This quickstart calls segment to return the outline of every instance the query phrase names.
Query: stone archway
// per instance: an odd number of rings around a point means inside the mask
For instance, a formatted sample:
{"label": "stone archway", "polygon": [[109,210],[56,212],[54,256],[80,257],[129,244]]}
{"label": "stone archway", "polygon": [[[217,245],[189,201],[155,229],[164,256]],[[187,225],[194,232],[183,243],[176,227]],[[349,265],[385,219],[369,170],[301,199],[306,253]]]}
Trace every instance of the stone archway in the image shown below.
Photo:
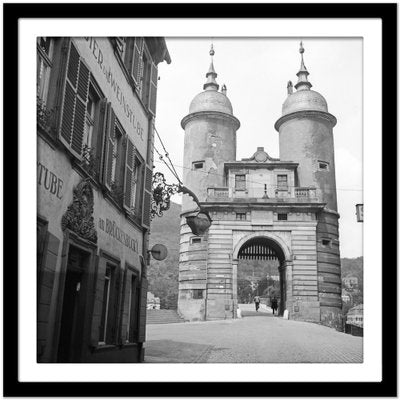
{"label": "stone archway", "polygon": [[279,272],[279,291],[280,295],[279,310],[279,315],[283,315],[285,310],[291,305],[292,301],[291,293],[292,289],[291,278],[292,280],[292,264],[291,253],[289,248],[283,240],[275,234],[267,232],[258,232],[247,235],[240,239],[234,247],[232,256],[233,276],[233,298],[236,310],[238,303],[238,267],[240,260],[259,260],[263,261],[270,260],[276,260],[279,264],[278,270]]}

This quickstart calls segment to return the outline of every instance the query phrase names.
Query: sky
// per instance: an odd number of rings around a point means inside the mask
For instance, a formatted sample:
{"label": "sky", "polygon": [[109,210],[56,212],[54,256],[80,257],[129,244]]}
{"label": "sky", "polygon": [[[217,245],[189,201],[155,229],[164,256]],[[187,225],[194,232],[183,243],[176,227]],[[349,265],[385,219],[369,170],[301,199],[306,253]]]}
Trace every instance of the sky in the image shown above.
{"label": "sky", "polygon": [[[209,49],[212,42],[215,50],[214,61],[218,85],[227,85],[227,94],[232,104],[234,114],[242,124],[237,132],[237,160],[252,156],[258,147],[263,147],[271,157],[279,158],[279,136],[273,125],[281,115],[283,103],[287,96],[286,84],[290,79],[295,85],[300,64],[299,43],[301,39],[305,50],[304,61],[309,73],[308,79],[313,85],[312,89],[323,95],[327,101],[329,112],[339,120],[334,128],[335,159],[338,211],[340,215],[339,226],[341,257],[357,257],[363,255],[362,240],[363,224],[356,221],[356,203],[363,203],[362,158],[363,150],[362,107],[363,82],[362,53],[362,38],[200,38],[165,38],[171,58],[171,64],[160,63],[159,70],[156,127],[178,173],[182,177],[184,132],[179,122],[188,114],[190,102],[203,88],[210,61]],[[176,179],[171,175],[155,153],[155,171],[163,171],[169,183],[177,183]],[[173,201],[181,203],[179,195],[173,197]],[[156,149],[161,150],[161,144],[156,140]]]}

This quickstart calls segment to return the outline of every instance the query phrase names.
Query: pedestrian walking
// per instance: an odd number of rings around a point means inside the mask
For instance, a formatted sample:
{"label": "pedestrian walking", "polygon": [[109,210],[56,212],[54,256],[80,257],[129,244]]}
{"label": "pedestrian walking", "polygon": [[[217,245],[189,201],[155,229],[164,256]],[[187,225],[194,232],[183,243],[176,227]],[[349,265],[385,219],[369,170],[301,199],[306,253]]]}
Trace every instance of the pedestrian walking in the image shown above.
{"label": "pedestrian walking", "polygon": [[275,314],[275,310],[279,309],[278,308],[278,301],[276,297],[274,296],[272,300],[271,301],[271,306],[273,313],[274,314]]}
{"label": "pedestrian walking", "polygon": [[260,302],[260,298],[257,294],[254,298],[254,299],[255,306],[257,313],[259,308]]}

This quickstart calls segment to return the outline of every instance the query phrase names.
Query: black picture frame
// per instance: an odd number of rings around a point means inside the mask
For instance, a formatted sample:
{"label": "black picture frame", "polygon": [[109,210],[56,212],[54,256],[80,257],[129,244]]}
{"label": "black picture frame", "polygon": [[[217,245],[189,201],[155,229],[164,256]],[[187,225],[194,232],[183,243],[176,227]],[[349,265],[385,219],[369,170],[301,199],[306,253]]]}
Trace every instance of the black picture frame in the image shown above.
{"label": "black picture frame", "polygon": [[[396,189],[397,131],[397,96],[397,4],[211,4],[10,4],[3,4],[3,31],[4,89],[3,96],[4,112],[3,143],[4,155],[3,172],[4,204],[3,249],[4,253],[3,266],[3,339],[4,357],[3,361],[4,397],[57,396],[134,397],[161,396],[177,397],[202,396],[257,397],[280,396],[349,396],[372,397],[397,395],[397,307],[396,303],[397,275],[395,265],[397,235],[396,231],[397,201]],[[382,52],[383,80],[382,84],[383,180],[383,192],[378,194],[384,202],[382,218],[384,222],[382,242],[383,317],[382,332],[382,382],[376,382],[233,382],[178,382],[161,382],[139,383],[77,382],[73,383],[57,382],[36,382],[19,382],[18,377],[18,278],[18,255],[23,249],[23,243],[18,242],[18,228],[24,221],[19,220],[18,207],[30,199],[18,199],[18,162],[18,112],[18,21],[22,18],[125,18],[130,15],[141,18],[256,18],[377,18],[382,20]],[[387,201],[390,187],[391,207]]]}

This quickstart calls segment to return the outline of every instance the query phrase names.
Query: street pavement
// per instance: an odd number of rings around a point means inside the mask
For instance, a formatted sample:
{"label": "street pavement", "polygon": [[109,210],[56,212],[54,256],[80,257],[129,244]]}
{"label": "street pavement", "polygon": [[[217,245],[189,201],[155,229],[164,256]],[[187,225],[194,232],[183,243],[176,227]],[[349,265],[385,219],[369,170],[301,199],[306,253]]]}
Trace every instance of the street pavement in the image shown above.
{"label": "street pavement", "polygon": [[152,363],[358,363],[362,363],[363,341],[362,337],[355,337],[318,324],[289,320],[272,315],[271,309],[262,304],[259,312],[255,312],[254,305],[239,305],[244,317],[240,319],[155,325],[147,325],[147,337],[145,345],[145,363]]}

